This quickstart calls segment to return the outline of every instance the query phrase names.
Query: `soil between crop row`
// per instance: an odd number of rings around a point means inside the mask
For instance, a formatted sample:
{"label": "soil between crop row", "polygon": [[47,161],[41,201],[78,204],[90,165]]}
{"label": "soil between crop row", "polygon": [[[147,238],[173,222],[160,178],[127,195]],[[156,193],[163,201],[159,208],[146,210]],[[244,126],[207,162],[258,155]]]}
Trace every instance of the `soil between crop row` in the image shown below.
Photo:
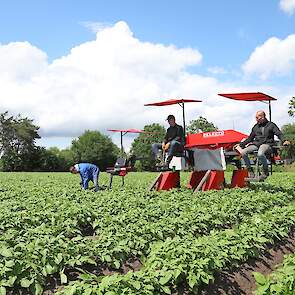
{"label": "soil between crop row", "polygon": [[285,255],[294,253],[295,249],[295,230],[293,230],[287,238],[274,245],[269,245],[265,251],[257,258],[251,259],[236,268],[221,271],[216,274],[214,282],[206,286],[201,290],[200,295],[252,295],[256,289],[256,283],[252,272],[259,272],[265,275],[270,274],[283,260]]}

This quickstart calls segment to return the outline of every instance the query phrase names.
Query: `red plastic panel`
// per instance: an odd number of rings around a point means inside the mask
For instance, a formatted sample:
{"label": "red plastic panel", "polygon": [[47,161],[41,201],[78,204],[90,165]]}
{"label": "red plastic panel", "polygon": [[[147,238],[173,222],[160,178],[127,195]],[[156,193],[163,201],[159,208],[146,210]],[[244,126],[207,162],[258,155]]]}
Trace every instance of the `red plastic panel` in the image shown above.
{"label": "red plastic panel", "polygon": [[202,188],[203,191],[210,190],[218,190],[223,189],[224,185],[224,171],[211,171],[209,180],[206,182],[205,183]]}
{"label": "red plastic panel", "polygon": [[118,175],[121,176],[123,176],[127,175],[127,170],[126,169],[121,171],[120,171]]}
{"label": "red plastic panel", "polygon": [[231,188],[239,187],[240,188],[246,187],[248,186],[248,182],[244,179],[248,177],[248,170],[246,169],[240,169],[238,170],[234,170],[233,173],[231,183]]}
{"label": "red plastic panel", "polygon": [[157,184],[156,189],[157,191],[162,190],[170,190],[170,189],[179,187],[180,183],[180,175],[179,171],[174,171],[176,172],[167,171],[169,172],[162,172],[158,183]]}
{"label": "red plastic panel", "polygon": [[[223,189],[224,185],[224,171],[218,171],[212,170],[209,177],[202,187],[202,191],[213,190],[218,190]],[[191,174],[189,182],[187,186],[188,188],[192,188],[194,190],[198,185],[206,173],[206,171],[195,171],[191,173]]]}
{"label": "red plastic panel", "polygon": [[241,140],[248,137],[248,135],[242,133],[234,130],[218,130],[218,131],[198,133],[199,134],[188,134],[186,138],[186,144],[185,148],[194,148],[192,147],[201,148],[209,148],[216,149],[222,147],[227,148],[233,144],[241,142]]}
{"label": "red plastic panel", "polygon": [[194,190],[200,182],[205,174],[207,172],[205,171],[194,171],[192,172],[191,172],[189,181],[187,185],[187,188],[192,189]]}

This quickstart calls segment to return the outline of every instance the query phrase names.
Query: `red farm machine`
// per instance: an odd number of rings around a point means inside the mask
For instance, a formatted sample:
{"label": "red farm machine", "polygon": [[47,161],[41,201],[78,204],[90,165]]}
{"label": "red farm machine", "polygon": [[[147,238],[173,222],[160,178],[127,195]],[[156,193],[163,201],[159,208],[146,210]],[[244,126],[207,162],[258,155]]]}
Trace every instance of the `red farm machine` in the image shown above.
{"label": "red farm machine", "polygon": [[[184,148],[184,153],[173,157],[169,165],[170,171],[161,172],[152,184],[150,189],[161,190],[167,190],[179,187],[180,183],[180,171],[188,169],[188,161],[192,170],[187,187],[195,191],[204,191],[214,189],[222,189],[226,186],[231,188],[240,187],[246,187],[251,180],[256,180],[248,178],[248,170],[243,168],[240,161],[241,157],[239,153],[235,148],[237,144],[248,137],[246,134],[233,130],[220,130],[211,132],[204,132],[196,134],[186,134],[186,144]],[[271,101],[276,99],[263,93],[257,92],[241,93],[219,94],[221,96],[240,101],[258,101],[267,103],[269,110],[269,116],[271,120]],[[183,113],[183,125],[185,131],[185,119],[184,104],[188,102],[201,102],[199,100],[174,99],[176,100],[167,100],[160,102],[145,104],[145,106],[162,106],[178,104],[182,107]],[[234,164],[236,167],[232,174],[230,185],[225,185],[225,178],[224,174],[227,164]],[[258,170],[258,160],[256,167]]]}

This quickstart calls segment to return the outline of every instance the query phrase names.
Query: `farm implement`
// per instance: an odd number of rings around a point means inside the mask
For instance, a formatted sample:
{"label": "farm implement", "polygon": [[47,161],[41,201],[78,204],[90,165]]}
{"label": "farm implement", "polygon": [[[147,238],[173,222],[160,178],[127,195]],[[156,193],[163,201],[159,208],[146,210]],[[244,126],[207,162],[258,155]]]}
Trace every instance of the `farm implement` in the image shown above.
{"label": "farm implement", "polygon": [[146,131],[134,129],[108,129],[108,131],[115,132],[119,132],[120,134],[120,141],[121,153],[122,153],[121,157],[117,158],[117,159],[113,167],[107,167],[106,172],[110,174],[109,188],[111,189],[112,188],[113,176],[120,176],[122,180],[122,186],[124,186],[124,178],[127,174],[129,172],[132,170],[134,163],[133,164],[134,160],[133,158],[126,159],[128,158],[123,156],[124,153],[123,138],[127,133],[143,133]]}
{"label": "farm implement", "polygon": [[[235,130],[219,130],[221,131],[206,132],[195,134],[188,134],[186,137],[185,151],[189,154],[188,160],[193,171],[191,173],[187,187],[195,191],[204,191],[214,189],[222,189],[225,185],[224,171],[227,164],[235,164],[237,169],[233,171],[230,187],[244,187],[248,185],[245,179],[248,175],[247,169],[241,168],[239,153],[233,149],[236,144],[248,136]],[[180,177],[180,171],[188,168],[187,161],[184,166],[182,165],[176,165],[180,163],[178,159],[172,159],[171,164],[174,171],[161,172],[151,187],[151,189],[164,190],[179,187]]]}
{"label": "farm implement", "polygon": [[[217,95],[228,98],[234,100],[238,101],[253,102],[259,102],[263,103],[268,104],[268,109],[269,121],[271,121],[272,117],[271,101],[276,101],[277,99],[267,94],[260,92],[247,92],[243,93],[221,93]],[[270,171],[272,175],[273,168],[273,164],[277,164],[275,163],[280,159],[279,154],[279,152],[283,147],[279,145],[275,146],[273,146],[270,152],[266,154],[270,167]],[[253,152],[254,159],[253,163],[254,169],[254,175],[253,177],[249,177],[248,176],[247,181],[251,181],[256,182],[260,181],[260,169],[259,162],[257,158],[257,151]]]}
{"label": "farm implement", "polygon": [[[180,187],[180,171],[186,170],[190,167],[192,170],[187,187],[195,191],[203,191],[215,189],[219,190],[225,187],[235,188],[236,187],[246,187],[252,181],[260,181],[260,173],[259,162],[257,158],[257,152],[254,156],[253,165],[255,169],[254,177],[249,177],[248,169],[242,168],[241,161],[241,157],[237,144],[246,139],[249,136],[235,130],[219,130],[211,132],[204,132],[196,134],[187,134],[185,139],[186,143],[183,153],[175,154],[169,165],[169,171],[161,172],[152,184],[150,190],[167,190]],[[242,101],[258,101],[268,104],[269,116],[271,121],[271,101],[276,99],[266,94],[259,92],[253,92],[249,93],[241,93],[219,94],[221,96],[235,100]],[[183,125],[185,131],[185,120],[184,103],[189,102],[201,102],[200,100],[180,99],[172,99],[160,102],[145,104],[145,106],[164,106],[176,104],[181,105],[183,112]],[[236,168],[233,172],[231,182],[228,186],[225,182],[224,172],[226,169],[227,164],[234,164]],[[271,174],[272,172],[272,166],[278,154],[279,147],[274,147],[272,152],[268,155],[269,159]]]}
{"label": "farm implement", "polygon": [[121,156],[117,158],[115,163],[113,167],[107,167],[106,171],[110,176],[109,186],[110,190],[112,188],[113,176],[120,176],[122,180],[122,186],[124,186],[125,180],[124,182],[124,178],[128,173],[128,172],[132,171],[134,167],[135,161],[142,158],[143,157],[139,158],[133,155],[129,156],[128,158],[124,150],[123,142],[123,138],[126,134],[130,133],[137,134],[139,133],[152,134],[155,132],[148,132],[143,130],[133,129],[108,129],[108,131],[119,133],[120,133],[120,142]]}

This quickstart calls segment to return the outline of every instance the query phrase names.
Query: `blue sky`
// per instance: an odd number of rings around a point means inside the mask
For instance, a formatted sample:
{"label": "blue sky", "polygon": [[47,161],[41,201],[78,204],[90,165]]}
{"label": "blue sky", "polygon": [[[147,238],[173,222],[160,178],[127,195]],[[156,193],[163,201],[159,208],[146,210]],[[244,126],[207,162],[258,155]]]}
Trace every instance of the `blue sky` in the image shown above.
{"label": "blue sky", "polygon": [[268,38],[274,36],[284,38],[288,35],[294,33],[295,23],[295,18],[286,14],[278,8],[278,1],[271,0],[250,0],[246,1],[228,0],[209,0],[203,1],[193,0],[177,1],[161,0],[135,1],[117,0],[69,1],[45,0],[39,1],[35,0],[17,1],[13,0],[7,1],[2,0],[0,8],[0,29],[1,43],[7,43],[13,41],[29,40],[33,44],[46,51],[50,59],[56,58],[67,53],[73,46],[92,39],[92,33],[81,24],[86,21],[113,24],[121,20],[127,22],[136,36],[143,41],[151,41],[156,43],[173,44],[179,47],[194,47],[207,54],[205,62],[209,65],[226,65],[235,67],[245,60],[256,46]]}
{"label": "blue sky", "polygon": [[[270,43],[267,55],[273,55],[267,60],[262,62],[260,67],[256,66],[260,57],[263,53],[255,57],[245,71],[242,66],[249,60],[255,49],[274,37],[281,41],[293,35],[295,30],[294,0],[255,0],[241,1],[235,0],[177,1],[159,0],[139,1],[107,0],[103,1],[35,0],[18,1],[14,0],[6,1],[0,0],[0,45],[4,46],[16,42],[27,42],[32,46],[47,55],[46,63],[50,66],[55,61],[71,56],[71,50],[96,39],[96,34],[91,30],[90,26],[112,27],[120,21],[126,23],[134,38],[143,44],[147,42],[155,45],[160,44],[167,48],[173,44],[177,49],[188,48],[194,50],[202,56],[201,60],[185,62],[181,69],[189,75],[200,75],[203,79],[207,77],[217,80],[213,83],[219,87],[225,83],[227,88],[229,82],[237,89],[256,86],[258,91],[269,87],[275,94],[282,93],[286,96],[293,91],[294,75],[294,55],[293,40],[286,41],[286,45],[282,44],[281,55],[285,55],[285,46],[289,55],[285,66],[277,65],[268,73],[263,73],[263,65],[277,60],[280,56],[276,56],[276,49]],[[56,134],[44,131],[45,137],[45,144],[49,145],[55,142],[62,147],[61,142],[68,143],[73,136],[77,136],[78,132],[72,134],[68,132]],[[24,111],[14,106],[6,107],[13,112]],[[174,89],[164,89],[162,93],[174,93]],[[244,124],[239,127],[245,130],[250,127]],[[97,126],[100,122],[93,121],[93,125]],[[184,93],[195,93],[186,89]],[[281,8],[284,1],[287,8]],[[46,130],[46,126],[41,125],[41,129]],[[129,127],[142,127],[136,124]],[[121,28],[121,34],[127,33]],[[278,120],[284,121],[278,115]],[[84,127],[91,126],[91,122]],[[201,94],[206,95],[202,89]],[[221,88],[216,88],[217,93]],[[32,117],[37,117],[33,112]],[[125,118],[120,118],[121,123]],[[52,142],[49,138],[55,138]]]}

